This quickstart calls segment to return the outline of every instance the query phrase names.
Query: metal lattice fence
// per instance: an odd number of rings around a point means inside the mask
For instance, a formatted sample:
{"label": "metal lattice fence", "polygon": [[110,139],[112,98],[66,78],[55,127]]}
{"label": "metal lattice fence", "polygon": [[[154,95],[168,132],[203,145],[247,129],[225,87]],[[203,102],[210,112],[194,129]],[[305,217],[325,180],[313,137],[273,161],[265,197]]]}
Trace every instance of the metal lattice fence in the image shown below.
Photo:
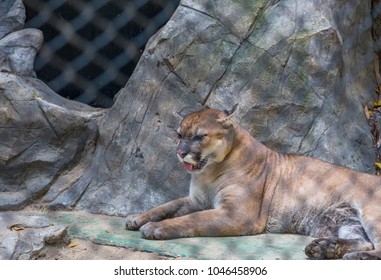
{"label": "metal lattice fence", "polygon": [[54,90],[65,97],[95,106],[108,107],[112,105],[114,96],[126,83],[132,73],[149,38],[159,30],[169,19],[181,0],[28,0],[24,2],[27,13],[26,27],[32,27],[42,30],[44,35],[44,43],[36,59],[35,68],[38,77],[45,82]]}

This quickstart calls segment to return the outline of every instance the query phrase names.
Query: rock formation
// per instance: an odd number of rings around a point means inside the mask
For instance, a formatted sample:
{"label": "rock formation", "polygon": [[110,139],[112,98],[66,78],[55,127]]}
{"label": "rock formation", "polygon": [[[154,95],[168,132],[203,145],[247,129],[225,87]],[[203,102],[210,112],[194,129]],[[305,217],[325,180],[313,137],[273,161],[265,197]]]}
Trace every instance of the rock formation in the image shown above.
{"label": "rock formation", "polygon": [[36,78],[32,68],[34,57],[42,42],[42,34],[36,29],[22,29],[25,13],[21,0],[7,0],[0,2],[0,210],[18,210],[34,202],[44,203],[51,209],[73,209],[112,215],[123,215],[144,210],[164,202],[187,194],[189,178],[178,162],[175,155],[176,137],[175,130],[183,113],[199,109],[206,105],[221,109],[239,103],[238,121],[263,143],[278,151],[306,155],[372,173],[375,155],[370,134],[363,111],[363,105],[374,98],[372,22],[370,1],[342,0],[315,0],[307,1],[291,0],[223,1],[183,0],[170,21],[150,40],[134,73],[110,109],[97,109],[62,98]]}

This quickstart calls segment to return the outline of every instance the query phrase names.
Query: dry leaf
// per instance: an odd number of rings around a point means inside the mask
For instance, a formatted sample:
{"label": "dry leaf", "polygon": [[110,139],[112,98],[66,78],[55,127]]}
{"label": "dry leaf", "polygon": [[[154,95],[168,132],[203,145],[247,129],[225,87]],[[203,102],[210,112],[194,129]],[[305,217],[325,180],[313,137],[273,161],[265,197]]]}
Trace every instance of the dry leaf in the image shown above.
{"label": "dry leaf", "polygon": [[11,229],[11,231],[17,232],[18,231],[25,230],[25,227],[21,226],[12,226]]}
{"label": "dry leaf", "polygon": [[371,116],[371,113],[368,108],[366,104],[364,107],[365,114],[367,119],[369,120]]}
{"label": "dry leaf", "polygon": [[375,162],[375,166],[381,169],[381,162]]}
{"label": "dry leaf", "polygon": [[78,244],[77,242],[71,242],[68,246],[69,248],[73,248],[79,245]]}
{"label": "dry leaf", "polygon": [[34,98],[42,100],[43,99],[42,96],[41,97],[38,93],[34,92],[33,91],[33,96]]}

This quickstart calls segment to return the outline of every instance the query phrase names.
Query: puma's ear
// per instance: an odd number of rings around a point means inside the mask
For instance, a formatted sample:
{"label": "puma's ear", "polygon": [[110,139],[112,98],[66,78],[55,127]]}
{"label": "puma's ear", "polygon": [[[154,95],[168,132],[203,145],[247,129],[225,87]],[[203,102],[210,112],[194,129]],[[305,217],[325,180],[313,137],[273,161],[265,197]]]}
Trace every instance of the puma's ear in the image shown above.
{"label": "puma's ear", "polygon": [[236,103],[230,110],[224,110],[224,111],[227,115],[228,117],[233,115],[237,112],[238,106],[240,104]]}
{"label": "puma's ear", "polygon": [[234,105],[232,109],[223,111],[227,114],[227,116],[223,118],[220,122],[224,129],[225,128],[229,128],[233,123],[233,119],[237,111],[238,107],[238,103]]}

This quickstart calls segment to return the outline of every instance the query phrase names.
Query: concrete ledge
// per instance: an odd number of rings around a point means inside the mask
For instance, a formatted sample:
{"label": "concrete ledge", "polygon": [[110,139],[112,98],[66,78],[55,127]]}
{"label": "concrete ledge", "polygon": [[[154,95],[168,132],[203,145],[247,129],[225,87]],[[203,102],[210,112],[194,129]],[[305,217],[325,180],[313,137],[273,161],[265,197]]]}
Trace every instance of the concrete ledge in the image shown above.
{"label": "concrete ledge", "polygon": [[307,259],[304,253],[304,248],[313,238],[299,235],[279,234],[266,234],[254,236],[214,238],[191,238],[162,241],[153,241],[141,239],[139,232],[125,230],[124,223],[124,218],[101,215],[96,215],[83,212],[32,212],[28,213],[18,212],[14,212],[20,219],[41,217],[48,218],[56,226],[61,226],[67,228],[69,236],[82,239],[88,240],[98,244],[129,248],[134,250],[146,252],[153,252],[165,257],[178,258],[201,259],[216,259],[220,260],[229,259],[250,259],[257,260],[259,259],[270,260],[278,259],[297,260]]}

